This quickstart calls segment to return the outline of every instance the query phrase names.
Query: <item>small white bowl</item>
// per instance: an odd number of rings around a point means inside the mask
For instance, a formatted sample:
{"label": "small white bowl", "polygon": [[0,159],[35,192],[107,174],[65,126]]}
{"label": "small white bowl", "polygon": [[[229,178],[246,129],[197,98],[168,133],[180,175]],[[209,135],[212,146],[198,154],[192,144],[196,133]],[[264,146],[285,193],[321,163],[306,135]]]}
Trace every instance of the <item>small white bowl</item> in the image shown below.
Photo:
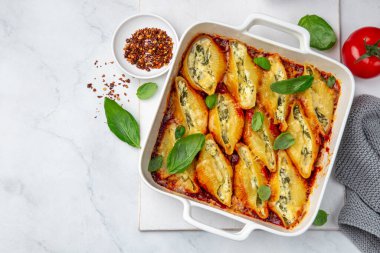
{"label": "small white bowl", "polygon": [[128,18],[119,25],[114,34],[112,43],[114,56],[119,67],[128,74],[136,78],[143,79],[148,79],[157,77],[167,72],[169,68],[173,61],[173,58],[172,58],[168,64],[158,69],[152,69],[148,71],[140,69],[128,62],[124,57],[124,47],[126,43],[126,39],[131,37],[131,36],[136,30],[146,28],[158,28],[164,30],[171,38],[173,42],[173,57],[177,49],[178,43],[178,38],[176,33],[174,29],[166,20],[159,16],[152,14],[138,14]]}

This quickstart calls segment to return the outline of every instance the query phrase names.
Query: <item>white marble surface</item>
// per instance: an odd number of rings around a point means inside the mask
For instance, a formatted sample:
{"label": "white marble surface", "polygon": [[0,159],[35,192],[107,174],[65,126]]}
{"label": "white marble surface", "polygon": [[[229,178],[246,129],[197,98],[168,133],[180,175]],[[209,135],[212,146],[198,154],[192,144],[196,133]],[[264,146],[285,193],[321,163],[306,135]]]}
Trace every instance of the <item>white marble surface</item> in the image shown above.
{"label": "white marble surface", "polygon": [[[50,1],[46,0],[26,1],[0,0],[0,111],[2,117],[0,127],[0,236],[0,252],[92,252],[229,252],[233,251],[298,252],[358,252],[354,245],[340,232],[328,232],[310,231],[299,237],[293,238],[278,237],[262,232],[256,232],[243,242],[233,242],[202,232],[138,232],[138,196],[139,182],[137,168],[138,151],[121,142],[110,133],[104,121],[101,101],[86,88],[86,84],[105,72],[108,76],[121,73],[113,66],[96,69],[93,64],[95,60],[110,61],[112,56],[110,46],[111,36],[116,25],[128,16],[137,13],[140,7],[139,1],[100,1]],[[342,0],[342,38],[346,37],[354,27],[371,24],[379,26],[378,16],[380,5],[377,0],[357,3],[353,0]],[[132,80],[131,88],[127,90],[130,103],[123,97],[123,103],[133,114],[138,115],[140,107],[134,95],[137,80]],[[358,90],[380,96],[379,78],[369,81],[357,80]],[[197,10],[184,10],[188,16]],[[174,11],[176,6],[167,6]],[[365,4],[371,6],[364,9]]]}

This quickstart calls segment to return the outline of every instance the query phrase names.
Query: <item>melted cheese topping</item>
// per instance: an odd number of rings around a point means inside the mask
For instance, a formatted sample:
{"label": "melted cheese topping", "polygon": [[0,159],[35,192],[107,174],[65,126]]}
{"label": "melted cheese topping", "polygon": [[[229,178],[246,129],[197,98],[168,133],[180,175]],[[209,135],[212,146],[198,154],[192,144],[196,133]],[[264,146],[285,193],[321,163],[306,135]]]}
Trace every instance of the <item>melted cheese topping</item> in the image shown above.
{"label": "melted cheese topping", "polygon": [[216,143],[215,142],[210,134],[206,136],[205,144],[200,153],[196,168],[196,172],[198,180],[203,187],[211,194],[215,197],[222,203],[228,206],[232,205],[231,204],[232,188],[232,168],[227,159],[226,159]]}
{"label": "melted cheese topping", "polygon": [[176,77],[176,89],[177,95],[179,102],[179,106],[181,113],[180,119],[181,117],[185,124],[186,130],[185,134],[202,133],[206,133],[207,129],[208,113],[205,103],[202,97],[191,88],[187,84],[186,80],[180,77]]}
{"label": "melted cheese topping", "polygon": [[287,127],[286,121],[287,111],[289,96],[276,93],[272,91],[270,87],[272,83],[283,80],[287,79],[286,71],[278,55],[268,56],[268,60],[270,61],[271,67],[269,71],[264,71],[263,78],[259,93],[260,101],[264,106],[270,115],[274,120],[275,124],[281,123],[280,127],[282,131],[285,131]]}
{"label": "melted cheese topping", "polygon": [[235,167],[234,182],[234,192],[238,199],[247,207],[253,210],[262,218],[267,218],[268,216],[267,201],[262,201],[259,197],[257,193],[259,187],[267,184],[267,180],[262,172],[262,165],[256,161],[248,147],[241,143],[236,145],[236,150],[239,156],[239,160]]}
{"label": "melted cheese topping", "polygon": [[271,183],[272,195],[269,204],[270,208],[277,214],[282,221],[285,227],[290,227],[294,224],[302,217],[306,207],[307,201],[307,193],[306,182],[298,174],[291,162],[285,151],[278,151],[278,171],[271,179],[270,185]]}
{"label": "melted cheese topping", "polygon": [[191,77],[197,85],[204,89],[211,89],[215,82],[215,74],[210,64],[211,53],[210,48],[212,44],[211,43],[210,39],[206,38],[202,38],[194,43],[191,49],[188,59],[188,64],[190,72]]}
{"label": "melted cheese topping", "polygon": [[312,131],[308,122],[299,104],[295,103],[292,108],[291,114],[290,114],[288,122],[289,127],[288,132],[292,134],[295,139],[295,143],[289,148],[287,150],[292,160],[296,166],[300,170],[300,174],[305,178],[309,178],[314,167],[314,163],[319,149]]}
{"label": "melted cheese topping", "polygon": [[248,54],[246,46],[243,44],[235,41],[230,43],[229,66],[227,76],[227,80],[226,84],[228,88],[236,99],[240,106],[245,109],[249,109],[255,106],[256,100],[256,94],[257,88],[259,81],[259,69],[254,65],[252,60]]}
{"label": "melted cheese topping", "polygon": [[191,86],[195,89],[203,91],[210,95],[214,93],[218,82],[222,79],[226,68],[225,55],[221,52],[220,48],[216,45],[212,38],[208,36],[201,36],[195,41],[194,41],[189,50],[184,61],[182,71],[185,77],[189,82]]}
{"label": "melted cheese topping", "polygon": [[314,79],[313,83],[310,89],[306,90],[301,96],[305,102],[307,114],[314,118],[317,126],[320,129],[322,133],[326,134],[330,131],[333,119],[334,109],[335,94],[334,90],[327,86],[326,82],[320,74],[318,70],[311,66],[305,66],[305,75],[313,75]]}
{"label": "melted cheese topping", "polygon": [[242,112],[235,104],[235,102],[230,95],[226,94],[218,94],[217,104],[210,112],[209,123],[209,127],[210,131],[214,134],[216,140],[225,150],[226,154],[232,154],[235,146],[242,134],[244,123]]}
{"label": "melted cheese topping", "polygon": [[184,172],[172,175],[167,172],[167,157],[175,143],[175,130],[178,125],[174,122],[170,122],[164,131],[161,142],[157,149],[157,155],[162,155],[163,157],[162,166],[157,172],[160,178],[165,179],[166,177],[170,181],[175,185],[175,190],[185,193],[186,192],[195,193],[199,191],[199,187],[195,182],[195,172],[194,163],[189,166]]}
{"label": "melted cheese topping", "polygon": [[[245,120],[244,137],[244,141],[249,147],[254,154],[259,157],[259,158],[267,167],[271,172],[276,172],[276,161],[275,152],[273,146],[274,137],[269,127],[269,121],[265,115],[264,120],[263,127],[257,131],[253,131],[251,127],[251,118],[246,116]],[[255,111],[263,112],[257,109]]]}

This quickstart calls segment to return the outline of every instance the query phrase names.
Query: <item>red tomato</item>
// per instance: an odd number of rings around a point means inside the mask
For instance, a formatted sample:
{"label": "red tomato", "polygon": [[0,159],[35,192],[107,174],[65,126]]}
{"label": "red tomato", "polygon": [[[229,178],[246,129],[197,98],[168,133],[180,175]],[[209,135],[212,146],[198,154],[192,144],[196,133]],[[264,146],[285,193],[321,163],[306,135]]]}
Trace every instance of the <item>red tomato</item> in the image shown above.
{"label": "red tomato", "polygon": [[353,32],[345,42],[342,49],[342,56],[343,62],[351,71],[355,75],[359,77],[366,78],[371,78],[376,76],[380,74],[380,28],[374,27],[363,27]]}

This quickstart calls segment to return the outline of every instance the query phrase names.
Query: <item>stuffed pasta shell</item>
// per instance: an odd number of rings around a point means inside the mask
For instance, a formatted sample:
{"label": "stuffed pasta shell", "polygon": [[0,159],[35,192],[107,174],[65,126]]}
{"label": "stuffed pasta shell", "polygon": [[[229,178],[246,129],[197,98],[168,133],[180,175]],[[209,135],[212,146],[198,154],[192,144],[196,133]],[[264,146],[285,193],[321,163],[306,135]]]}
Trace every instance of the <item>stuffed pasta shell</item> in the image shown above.
{"label": "stuffed pasta shell", "polygon": [[263,76],[261,84],[259,90],[259,97],[260,103],[264,106],[266,110],[274,121],[275,124],[280,124],[281,131],[285,131],[287,127],[286,118],[288,113],[289,95],[283,95],[272,91],[270,87],[272,83],[283,80],[287,79],[287,73],[280,57],[277,53],[268,57],[268,59],[271,65],[270,70],[266,71],[263,71]]}
{"label": "stuffed pasta shell", "polygon": [[321,133],[326,134],[330,131],[333,120],[335,99],[336,94],[334,90],[327,86],[326,82],[317,69],[310,65],[306,65],[304,68],[304,75],[312,75],[314,78],[311,88],[308,89],[301,94],[299,96],[304,103],[305,107],[306,114],[309,116],[313,123],[317,126]]}
{"label": "stuffed pasta shell", "polygon": [[305,212],[307,201],[307,183],[299,174],[285,151],[281,150],[278,153],[278,169],[276,173],[271,176],[270,183],[272,193],[269,202],[270,209],[277,214],[286,228],[292,227],[299,222]]}
{"label": "stuffed pasta shell", "polygon": [[258,160],[251,152],[247,145],[242,143],[238,143],[235,148],[236,151],[239,157],[239,160],[234,169],[234,193],[237,198],[242,202],[244,206],[254,211],[259,217],[263,219],[267,218],[269,213],[268,210],[267,201],[263,201],[259,198],[258,194],[258,190],[260,186],[267,185],[267,180],[263,172],[264,167]]}
{"label": "stuffed pasta shell", "polygon": [[305,115],[302,107],[297,101],[292,105],[290,114],[288,120],[288,132],[295,138],[295,143],[287,149],[287,151],[294,164],[297,168],[302,177],[309,178],[314,167],[314,163],[317,157],[319,150],[319,145],[316,139],[317,136],[313,133],[313,129],[311,125]]}
{"label": "stuffed pasta shell", "polygon": [[210,95],[214,93],[218,82],[222,80],[226,66],[226,62],[224,54],[218,46],[211,37],[204,35],[199,37],[193,42],[188,50],[183,63],[183,67],[182,72],[184,76],[189,82],[192,87],[197,90],[203,91]]}
{"label": "stuffed pasta shell", "polygon": [[169,174],[167,170],[167,157],[169,153],[173,147],[176,141],[175,136],[175,130],[178,124],[172,121],[166,125],[164,130],[162,134],[162,138],[160,144],[156,150],[156,155],[160,155],[164,158],[160,169],[156,172],[159,178],[164,179],[168,179],[174,190],[185,193],[196,193],[199,191],[199,187],[195,181],[195,163],[193,162],[184,172],[176,174]]}
{"label": "stuffed pasta shell", "polygon": [[230,163],[224,155],[217,144],[214,140],[211,134],[207,134],[205,144],[200,152],[196,167],[196,176],[202,188],[203,188],[222,203],[227,206],[231,206],[232,188],[232,181],[233,171]]}
{"label": "stuffed pasta shell", "polygon": [[241,137],[243,129],[244,123],[243,112],[236,103],[231,96],[227,93],[217,93],[217,99],[216,106],[210,111],[209,116],[209,129],[215,138],[218,143],[222,146],[227,154],[232,155],[235,145]]}
{"label": "stuffed pasta shell", "polygon": [[196,133],[201,133],[205,134],[207,132],[208,114],[208,110],[206,106],[203,97],[190,87],[185,79],[181,77],[177,77],[175,80],[175,96],[173,100],[175,108],[174,112],[177,119],[182,122],[186,129],[186,135]]}
{"label": "stuffed pasta shell", "polygon": [[[245,120],[243,137],[244,141],[249,147],[255,156],[256,155],[260,160],[267,167],[269,171],[274,172],[276,171],[276,156],[275,152],[273,148],[273,143],[275,138],[270,128],[270,121],[263,111],[257,108],[253,112],[246,113]],[[251,125],[252,119],[254,112],[260,112],[264,114],[264,121],[261,129],[257,131],[253,130]]]}
{"label": "stuffed pasta shell", "polygon": [[247,47],[243,43],[235,41],[230,41],[229,45],[228,70],[226,76],[226,86],[237,102],[242,109],[249,109],[255,106],[256,102],[256,95],[258,87],[261,74],[260,70],[258,66],[254,64],[252,59],[249,55],[247,51]]}

